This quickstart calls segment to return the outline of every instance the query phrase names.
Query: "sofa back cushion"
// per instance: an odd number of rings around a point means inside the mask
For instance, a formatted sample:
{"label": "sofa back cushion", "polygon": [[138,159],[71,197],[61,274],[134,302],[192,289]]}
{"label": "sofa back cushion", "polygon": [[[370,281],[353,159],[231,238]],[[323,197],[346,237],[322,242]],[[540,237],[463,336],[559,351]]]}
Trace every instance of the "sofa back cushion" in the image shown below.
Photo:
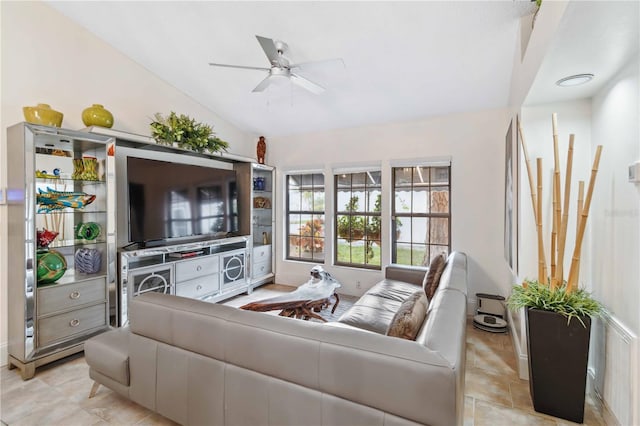
{"label": "sofa back cushion", "polygon": [[427,297],[423,291],[417,291],[401,304],[398,310],[394,316],[387,330],[386,334],[389,336],[402,338],[410,340],[414,340],[424,321],[426,315],[428,303]]}

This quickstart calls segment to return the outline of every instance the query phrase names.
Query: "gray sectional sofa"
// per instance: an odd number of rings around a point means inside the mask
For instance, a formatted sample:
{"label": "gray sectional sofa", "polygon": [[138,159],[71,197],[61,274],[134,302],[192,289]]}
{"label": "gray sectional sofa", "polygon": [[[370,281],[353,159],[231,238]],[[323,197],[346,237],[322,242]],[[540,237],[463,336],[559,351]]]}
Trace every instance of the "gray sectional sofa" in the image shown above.
{"label": "gray sectional sofa", "polygon": [[[414,341],[391,337],[343,323],[329,325],[241,310],[227,306],[160,294],[145,294],[134,299],[130,306],[130,326],[96,336],[85,343],[85,356],[93,380],[158,413],[181,424],[202,425],[462,425],[464,401],[463,391],[465,358],[466,292],[467,287],[466,256],[458,252],[450,255],[438,289],[429,306],[429,313]],[[401,268],[388,268],[382,285],[418,288],[424,274]]]}

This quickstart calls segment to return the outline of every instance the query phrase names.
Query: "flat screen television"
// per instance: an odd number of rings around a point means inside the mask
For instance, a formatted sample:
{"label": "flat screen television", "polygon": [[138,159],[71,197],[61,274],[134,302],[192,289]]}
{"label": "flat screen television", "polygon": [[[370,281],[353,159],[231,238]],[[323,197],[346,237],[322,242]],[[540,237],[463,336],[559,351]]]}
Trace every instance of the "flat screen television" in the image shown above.
{"label": "flat screen television", "polygon": [[238,231],[238,196],[236,174],[233,170],[156,160],[129,156],[127,160],[127,173],[129,216],[129,241],[143,246],[158,245],[177,239],[184,239],[202,237],[227,237]]}

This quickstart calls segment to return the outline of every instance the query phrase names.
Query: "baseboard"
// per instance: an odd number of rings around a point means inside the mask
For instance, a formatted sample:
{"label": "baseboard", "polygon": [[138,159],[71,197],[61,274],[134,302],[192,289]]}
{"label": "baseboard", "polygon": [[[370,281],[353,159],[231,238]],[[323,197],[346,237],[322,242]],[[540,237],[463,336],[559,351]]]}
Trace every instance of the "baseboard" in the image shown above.
{"label": "baseboard", "polygon": [[595,372],[593,368],[589,368],[587,374],[587,393],[592,396],[592,399],[598,410],[601,413],[606,425],[615,426],[622,426],[616,417],[611,411],[608,407],[602,396],[594,385],[595,381]]}
{"label": "baseboard", "polygon": [[9,343],[5,342],[0,345],[0,367],[3,367],[8,365],[8,344]]}
{"label": "baseboard", "polygon": [[521,347],[520,340],[517,338],[518,334],[516,330],[516,325],[510,310],[507,310],[507,320],[509,325],[510,333],[512,341],[512,345],[514,349],[514,355],[516,359],[517,363],[518,373],[520,379],[525,380],[529,380],[528,361],[528,356],[525,350]]}

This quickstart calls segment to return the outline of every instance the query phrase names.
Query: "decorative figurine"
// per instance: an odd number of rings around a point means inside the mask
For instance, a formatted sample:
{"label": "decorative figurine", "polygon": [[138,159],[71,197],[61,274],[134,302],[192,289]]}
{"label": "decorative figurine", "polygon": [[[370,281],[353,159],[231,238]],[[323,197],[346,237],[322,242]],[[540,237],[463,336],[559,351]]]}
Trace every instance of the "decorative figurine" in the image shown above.
{"label": "decorative figurine", "polygon": [[101,232],[101,228],[99,224],[95,222],[81,222],[76,225],[75,230],[75,237],[79,239],[91,240],[95,240],[99,236]]}
{"label": "decorative figurine", "polygon": [[84,248],[79,248],[75,253],[74,257],[76,270],[82,273],[92,274],[96,273],[100,271],[101,263],[101,253],[98,249]]}
{"label": "decorative figurine", "polygon": [[59,251],[47,248],[60,233],[44,229],[40,230],[36,229],[37,241],[37,252],[36,257],[37,263],[36,276],[38,284],[47,284],[55,282],[63,276],[67,269],[67,264],[63,255]]}
{"label": "decorative figurine", "polygon": [[266,148],[266,144],[265,137],[260,135],[259,140],[257,146],[257,155],[258,163],[263,164],[264,164],[265,160]]}
{"label": "decorative figurine", "polygon": [[68,207],[81,209],[90,204],[95,200],[96,196],[82,192],[71,192],[57,191],[49,187],[44,191],[40,189],[36,197],[36,201],[39,205],[37,212],[40,213],[45,213],[57,210],[61,210]]}

